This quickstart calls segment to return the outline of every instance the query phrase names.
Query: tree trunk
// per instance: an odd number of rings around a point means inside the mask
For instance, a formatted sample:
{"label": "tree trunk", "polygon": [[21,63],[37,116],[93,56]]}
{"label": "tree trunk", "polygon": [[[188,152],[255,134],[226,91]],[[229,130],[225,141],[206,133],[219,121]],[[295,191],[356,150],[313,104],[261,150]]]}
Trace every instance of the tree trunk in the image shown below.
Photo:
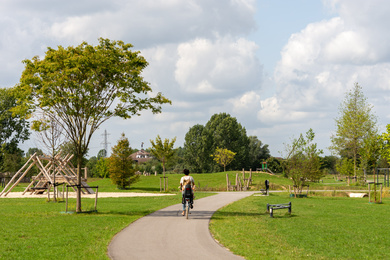
{"label": "tree trunk", "polygon": [[76,201],[77,199],[76,206],[76,212],[82,212],[81,207],[81,160],[80,156],[78,156],[77,163],[77,185],[78,185],[77,190]]}
{"label": "tree trunk", "polygon": [[163,176],[165,179],[165,162],[164,161],[162,162],[163,166]]}

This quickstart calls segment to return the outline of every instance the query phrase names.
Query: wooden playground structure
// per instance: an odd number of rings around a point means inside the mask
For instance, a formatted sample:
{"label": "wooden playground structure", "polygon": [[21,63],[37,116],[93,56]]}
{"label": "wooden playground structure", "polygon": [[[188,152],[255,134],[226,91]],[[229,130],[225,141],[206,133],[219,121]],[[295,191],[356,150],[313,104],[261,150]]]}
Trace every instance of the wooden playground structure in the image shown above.
{"label": "wooden playground structure", "polygon": [[238,172],[237,174],[236,172],[235,185],[232,185],[230,181],[229,182],[229,178],[228,174],[226,174],[227,186],[227,191],[244,191],[248,190],[250,184],[252,184],[252,169],[250,169],[250,172],[248,178],[246,178],[245,171],[243,168],[242,177],[241,179]]}
{"label": "wooden playground structure", "polygon": [[[43,156],[38,156],[35,152],[17,173],[16,172],[0,194],[0,196],[7,196],[18,183],[24,178],[34,165],[39,169],[38,175],[32,177],[32,181],[26,188],[22,194],[23,195],[29,192],[32,194],[43,194],[46,192],[50,197],[50,191],[53,186],[55,195],[55,188],[59,185],[64,185],[66,184],[71,187],[76,191],[77,183],[77,171],[70,161],[74,156],[69,154],[62,158],[60,153],[53,157]],[[90,188],[86,182],[86,167],[84,170],[85,178],[82,178],[81,185],[81,190],[83,194],[95,194],[91,187]]]}

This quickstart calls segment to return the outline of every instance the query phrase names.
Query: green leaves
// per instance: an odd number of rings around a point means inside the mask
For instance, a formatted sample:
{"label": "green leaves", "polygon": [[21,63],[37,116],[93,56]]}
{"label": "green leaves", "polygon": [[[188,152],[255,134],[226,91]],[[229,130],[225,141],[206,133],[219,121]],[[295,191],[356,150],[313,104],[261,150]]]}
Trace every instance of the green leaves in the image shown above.
{"label": "green leaves", "polygon": [[19,100],[18,111],[30,114],[38,108],[42,109],[60,122],[72,140],[80,146],[87,147],[92,134],[101,124],[112,117],[117,116],[126,119],[138,114],[143,110],[150,110],[154,113],[161,113],[161,104],[172,103],[159,92],[154,98],[151,94],[152,90],[148,82],[144,80],[141,74],[148,64],[139,52],[131,51],[132,44],[100,38],[98,46],[92,46],[85,42],[76,47],[70,46],[66,48],[60,46],[56,49],[49,47],[43,60],[36,57],[24,61],[25,67],[16,92]]}
{"label": "green leaves", "polygon": [[226,166],[230,164],[233,161],[236,154],[236,153],[224,148],[221,148],[217,147],[217,148],[215,151],[211,156],[215,162],[219,164],[224,167],[224,171],[226,171]]}
{"label": "green leaves", "polygon": [[158,135],[155,141],[151,140],[150,140],[152,147],[150,152],[159,160],[162,162],[163,168],[163,173],[165,177],[165,164],[172,158],[175,153],[175,150],[173,149],[175,141],[176,141],[176,137],[174,137],[171,141],[167,138],[162,141],[161,137]]}
{"label": "green leaves", "polygon": [[112,147],[112,155],[108,158],[109,163],[108,165],[111,181],[112,179],[113,184],[116,184],[118,188],[123,189],[135,182],[138,181],[139,177],[138,175],[135,175],[136,170],[133,166],[133,161],[130,156],[132,152],[129,141],[122,132],[122,135],[116,146]]}
{"label": "green leaves", "polygon": [[371,113],[372,106],[368,104],[360,86],[356,82],[354,87],[351,91],[347,93],[345,99],[339,109],[340,117],[336,119],[336,134],[331,137],[332,145],[330,148],[335,151],[341,156],[353,159],[354,165],[354,175],[356,176],[360,156],[365,152],[361,150],[367,145],[364,145],[364,140],[373,136],[377,133],[376,122],[376,117]]}
{"label": "green leaves", "polygon": [[316,148],[318,144],[314,143],[315,134],[313,130],[309,129],[304,136],[302,133],[299,138],[293,140],[291,145],[286,145],[286,149],[288,155],[286,159],[286,171],[288,176],[292,179],[294,186],[297,186],[298,192],[302,191],[302,187],[309,181],[319,180],[323,176],[323,172],[320,170],[321,164],[320,155],[322,154],[322,150]]}
{"label": "green leaves", "polygon": [[381,149],[382,155],[390,165],[390,125],[389,123],[386,127],[386,129],[387,131],[380,136],[380,140],[382,145],[382,151]]}

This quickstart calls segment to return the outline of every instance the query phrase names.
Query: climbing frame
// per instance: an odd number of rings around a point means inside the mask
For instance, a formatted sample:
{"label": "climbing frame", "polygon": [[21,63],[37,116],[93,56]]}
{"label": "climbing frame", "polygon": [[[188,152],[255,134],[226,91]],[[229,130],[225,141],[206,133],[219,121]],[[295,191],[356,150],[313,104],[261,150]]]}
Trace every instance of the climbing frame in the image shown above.
{"label": "climbing frame", "polygon": [[[73,156],[69,154],[62,158],[60,153],[53,157],[43,156],[38,156],[35,152],[17,173],[16,173],[0,194],[0,196],[6,196],[27,174],[35,164],[39,170],[38,175],[32,177],[32,181],[23,192],[23,195],[28,192],[31,194],[41,194],[45,192],[49,193],[52,185],[56,186],[64,183],[73,186],[77,184],[77,175],[75,167],[70,162]],[[85,179],[82,179],[81,184],[83,193],[94,194],[94,192],[88,185]]]}

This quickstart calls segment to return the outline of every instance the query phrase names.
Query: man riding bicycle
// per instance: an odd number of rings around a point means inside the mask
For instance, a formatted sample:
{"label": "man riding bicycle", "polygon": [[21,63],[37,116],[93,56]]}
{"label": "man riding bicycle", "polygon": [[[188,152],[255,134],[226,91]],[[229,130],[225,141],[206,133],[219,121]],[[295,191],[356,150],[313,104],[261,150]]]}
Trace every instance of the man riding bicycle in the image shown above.
{"label": "man riding bicycle", "polygon": [[185,213],[185,196],[190,196],[190,204],[191,210],[193,207],[193,200],[194,196],[195,184],[194,180],[192,176],[189,176],[189,171],[188,169],[184,169],[183,172],[185,176],[183,176],[180,180],[180,189],[182,192],[183,197],[182,198],[183,211],[182,214],[184,217]]}

